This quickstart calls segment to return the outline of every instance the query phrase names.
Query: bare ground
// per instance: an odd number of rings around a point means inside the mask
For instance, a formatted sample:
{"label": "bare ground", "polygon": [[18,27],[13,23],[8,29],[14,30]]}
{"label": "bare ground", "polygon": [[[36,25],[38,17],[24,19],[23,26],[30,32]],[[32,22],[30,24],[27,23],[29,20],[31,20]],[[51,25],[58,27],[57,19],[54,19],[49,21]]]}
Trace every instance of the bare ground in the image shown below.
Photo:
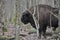
{"label": "bare ground", "polygon": [[20,36],[20,40],[56,40],[60,40],[60,33],[58,33],[48,32],[50,31],[46,32],[46,39],[42,36],[42,38],[41,39],[37,39],[37,35],[36,32],[27,32],[26,34],[26,32],[22,34],[20,34],[19,38]]}

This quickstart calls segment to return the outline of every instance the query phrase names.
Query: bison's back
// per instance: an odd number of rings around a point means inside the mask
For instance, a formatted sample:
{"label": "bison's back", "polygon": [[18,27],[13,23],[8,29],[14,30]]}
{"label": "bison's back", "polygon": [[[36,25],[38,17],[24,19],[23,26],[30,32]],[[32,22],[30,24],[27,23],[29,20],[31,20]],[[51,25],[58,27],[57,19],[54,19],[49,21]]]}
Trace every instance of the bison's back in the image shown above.
{"label": "bison's back", "polygon": [[33,15],[34,11],[34,6],[36,9],[35,11],[37,12],[37,7],[39,12],[41,8],[44,8],[45,11],[46,9],[50,10],[54,8],[48,5],[41,4],[39,5],[33,6],[28,9]]}

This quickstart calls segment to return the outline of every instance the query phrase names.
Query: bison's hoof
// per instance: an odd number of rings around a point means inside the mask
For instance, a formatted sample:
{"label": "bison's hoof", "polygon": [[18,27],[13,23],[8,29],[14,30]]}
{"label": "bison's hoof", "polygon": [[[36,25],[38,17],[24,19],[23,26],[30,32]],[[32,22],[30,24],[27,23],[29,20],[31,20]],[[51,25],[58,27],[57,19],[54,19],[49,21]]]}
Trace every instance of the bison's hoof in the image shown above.
{"label": "bison's hoof", "polygon": [[38,39],[41,39],[41,36],[38,36]]}

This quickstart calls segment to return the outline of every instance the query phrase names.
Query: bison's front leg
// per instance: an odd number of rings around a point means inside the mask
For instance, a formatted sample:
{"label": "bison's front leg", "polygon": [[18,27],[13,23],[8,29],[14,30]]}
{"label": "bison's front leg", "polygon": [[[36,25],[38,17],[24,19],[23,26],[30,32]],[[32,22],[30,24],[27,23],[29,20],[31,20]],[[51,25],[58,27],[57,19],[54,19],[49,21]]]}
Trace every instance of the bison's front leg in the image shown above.
{"label": "bison's front leg", "polygon": [[45,39],[46,37],[46,28],[48,27],[44,26],[43,29],[43,35]]}
{"label": "bison's front leg", "polygon": [[43,27],[41,25],[39,28],[39,37],[37,38],[41,39],[42,31],[43,31]]}
{"label": "bison's front leg", "polygon": [[39,28],[39,34],[38,38],[41,39],[42,30]]}
{"label": "bison's front leg", "polygon": [[40,25],[39,32],[39,38],[41,38],[42,34],[45,39],[46,37],[46,30],[47,26],[43,25],[41,27]]}

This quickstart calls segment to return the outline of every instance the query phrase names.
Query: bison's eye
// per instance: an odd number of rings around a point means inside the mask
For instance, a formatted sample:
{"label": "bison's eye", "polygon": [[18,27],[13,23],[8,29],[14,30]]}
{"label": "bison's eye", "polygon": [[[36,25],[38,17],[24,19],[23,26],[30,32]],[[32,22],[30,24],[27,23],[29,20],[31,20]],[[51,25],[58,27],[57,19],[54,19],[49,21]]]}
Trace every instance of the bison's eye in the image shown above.
{"label": "bison's eye", "polygon": [[28,16],[27,15],[23,15],[23,18],[26,22],[28,20]]}

